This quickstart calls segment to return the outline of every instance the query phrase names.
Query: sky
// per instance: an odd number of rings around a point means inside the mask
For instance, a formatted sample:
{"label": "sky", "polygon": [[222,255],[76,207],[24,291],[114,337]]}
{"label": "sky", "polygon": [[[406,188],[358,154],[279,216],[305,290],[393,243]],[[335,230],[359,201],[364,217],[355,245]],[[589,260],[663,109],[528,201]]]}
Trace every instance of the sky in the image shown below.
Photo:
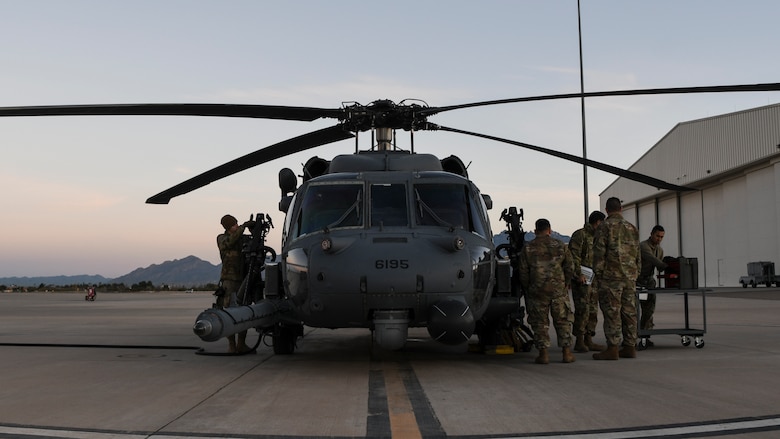
{"label": "sky", "polygon": [[[0,40],[4,41],[0,74],[0,106],[141,103],[235,103],[340,108],[344,102],[419,99],[434,107],[525,96],[578,92],[580,88],[578,1],[468,1],[448,0],[373,2],[346,0],[284,2],[175,0],[93,1],[0,0]],[[146,198],[222,163],[277,142],[332,125],[334,120],[298,121],[166,116],[0,117],[0,208],[0,277],[96,274],[114,278],[139,268],[191,255],[218,264],[215,236],[222,232],[218,219],[227,212],[242,220],[259,212],[271,214],[274,224],[267,244],[279,250],[284,214],[278,211],[278,170],[286,166],[301,175],[301,164],[314,155],[328,159],[355,150],[352,139],[292,155],[239,173],[161,205],[145,205]],[[720,1],[716,0],[580,0],[585,91],[779,82],[780,78],[777,25],[780,3],[773,0]],[[443,132],[422,132],[415,135],[415,150],[444,157],[454,153],[467,163],[471,180],[494,200],[491,221],[495,234],[506,228],[499,218],[504,207],[524,208],[526,231],[538,217],[549,218],[555,231],[568,235],[584,224],[583,166],[509,145]],[[627,169],[678,123],[780,102],[780,92],[667,96],[640,96],[586,99],[585,128],[588,158]],[[450,111],[431,117],[430,122],[583,155],[580,99],[522,103]],[[616,177],[599,170],[588,170],[588,210],[600,209],[598,196]]]}

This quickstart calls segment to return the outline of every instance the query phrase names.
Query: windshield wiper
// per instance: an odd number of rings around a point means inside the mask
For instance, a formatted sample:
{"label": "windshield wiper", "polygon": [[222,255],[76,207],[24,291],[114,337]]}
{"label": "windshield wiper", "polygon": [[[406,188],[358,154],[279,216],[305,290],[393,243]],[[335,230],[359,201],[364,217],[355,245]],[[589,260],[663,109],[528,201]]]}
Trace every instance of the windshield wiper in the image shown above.
{"label": "windshield wiper", "polygon": [[436,223],[441,226],[448,227],[452,232],[455,228],[454,225],[450,224],[439,217],[434,210],[423,201],[417,189],[415,189],[415,193],[416,199],[419,209],[419,217],[422,219],[424,216],[423,211],[427,212]]}
{"label": "windshield wiper", "polygon": [[359,207],[362,196],[362,191],[358,191],[356,199],[354,203],[334,222],[324,227],[323,231],[327,232],[331,228],[336,227],[344,221],[354,210],[358,220],[360,220],[360,211]]}

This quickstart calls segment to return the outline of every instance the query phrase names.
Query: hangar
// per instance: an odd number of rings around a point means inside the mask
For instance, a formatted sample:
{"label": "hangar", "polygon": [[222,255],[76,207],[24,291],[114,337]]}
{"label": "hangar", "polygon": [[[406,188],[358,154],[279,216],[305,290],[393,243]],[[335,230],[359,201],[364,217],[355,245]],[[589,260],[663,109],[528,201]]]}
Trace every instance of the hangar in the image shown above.
{"label": "hangar", "polygon": [[739,286],[739,277],[747,274],[746,263],[753,261],[773,261],[780,269],[780,103],[732,113],[679,123],[629,169],[693,189],[690,193],[661,190],[619,177],[600,194],[600,206],[604,206],[609,197],[618,197],[623,203],[623,217],[638,227],[641,241],[647,239],[653,226],[660,223],[666,231],[662,245],[666,256],[684,256],[698,259],[698,281],[700,287]]}

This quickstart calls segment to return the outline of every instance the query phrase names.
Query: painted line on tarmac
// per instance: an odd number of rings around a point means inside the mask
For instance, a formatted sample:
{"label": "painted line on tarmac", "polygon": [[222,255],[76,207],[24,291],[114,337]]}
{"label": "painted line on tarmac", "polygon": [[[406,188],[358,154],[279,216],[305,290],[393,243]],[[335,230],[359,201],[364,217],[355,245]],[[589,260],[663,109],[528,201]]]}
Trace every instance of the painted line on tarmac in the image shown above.
{"label": "painted line on tarmac", "polygon": [[[746,418],[707,423],[686,424],[629,429],[570,432],[557,432],[511,435],[483,435],[447,436],[442,432],[426,431],[422,432],[411,425],[407,410],[409,405],[395,399],[403,398],[402,391],[397,388],[398,384],[390,382],[391,390],[388,394],[388,422],[397,424],[373,430],[369,429],[365,438],[382,437],[449,437],[453,439],[477,438],[482,439],[500,438],[505,439],[548,439],[552,437],[571,439],[631,439],[665,437],[671,438],[680,437],[704,437],[774,431],[780,430],[780,416],[775,416],[760,418]],[[70,429],[46,428],[0,425],[0,437],[63,439],[69,438],[86,439],[178,439],[187,438],[210,439],[239,439],[272,437],[277,438],[281,436],[251,435],[219,435],[176,433],[135,433]],[[398,380],[391,371],[389,381]],[[398,408],[389,408],[397,403]]]}
{"label": "painted line on tarmac", "polygon": [[411,366],[407,363],[389,362],[372,362],[372,367],[369,373],[369,392],[367,428],[366,437],[395,437],[412,439],[430,437],[442,437],[446,436]]}
{"label": "painted line on tarmac", "polygon": [[[749,418],[707,423],[699,423],[691,425],[679,425],[647,427],[636,429],[607,430],[587,432],[555,432],[514,436],[498,436],[504,439],[549,439],[553,433],[556,438],[577,439],[631,439],[661,437],[673,438],[678,437],[695,437],[718,436],[727,434],[759,432],[780,430],[780,417],[774,416],[763,418]],[[489,436],[480,436],[480,438],[489,439]]]}
{"label": "painted line on tarmac", "polygon": [[109,432],[100,432],[84,430],[68,429],[52,429],[24,427],[13,427],[0,425],[0,437],[26,438],[27,437],[64,438],[91,439],[150,439],[149,434],[133,434]]}
{"label": "painted line on tarmac", "polygon": [[246,439],[251,436],[239,435],[241,436],[219,435],[184,434],[125,433],[121,432],[99,431],[68,429],[55,429],[20,427],[10,427],[0,425],[0,438],[5,438],[24,439],[28,438],[63,439],[171,439],[183,439],[187,438],[208,439]]}
{"label": "painted line on tarmac", "polygon": [[390,424],[385,386],[383,373],[381,369],[375,368],[373,363],[369,372],[368,395],[368,411],[366,425],[367,437],[382,437],[387,435],[390,430]]}
{"label": "painted line on tarmac", "polygon": [[[722,436],[728,434],[745,434],[774,431],[780,431],[780,416],[776,415],[767,417],[734,419],[717,422],[647,427],[637,429],[597,430],[574,432],[556,432],[509,435],[446,436],[440,426],[432,429],[423,427],[421,432],[413,413],[409,414],[409,407],[416,404],[410,401],[403,403],[404,394],[396,380],[402,380],[403,368],[385,375],[390,388],[383,413],[375,413],[386,422],[373,423],[374,427],[367,430],[366,437],[401,437],[405,438],[448,437],[455,439],[477,438],[482,439],[498,438],[505,439],[550,439],[551,437],[573,439],[633,439],[663,437],[670,438]],[[186,437],[233,439],[245,439],[249,437],[280,437],[274,436],[217,435],[199,434],[195,436],[184,433],[131,433],[115,431],[104,431],[0,425],[0,437],[104,439],[179,439]],[[385,383],[375,383],[383,389],[376,388],[379,394],[384,394]],[[373,407],[382,411],[382,404]],[[383,371],[375,371],[381,375]]]}
{"label": "painted line on tarmac", "polygon": [[397,365],[390,365],[390,367],[384,369],[384,379],[387,396],[387,402],[390,424],[391,437],[397,438],[414,439],[422,439],[422,434],[417,424],[416,418],[402,377]]}

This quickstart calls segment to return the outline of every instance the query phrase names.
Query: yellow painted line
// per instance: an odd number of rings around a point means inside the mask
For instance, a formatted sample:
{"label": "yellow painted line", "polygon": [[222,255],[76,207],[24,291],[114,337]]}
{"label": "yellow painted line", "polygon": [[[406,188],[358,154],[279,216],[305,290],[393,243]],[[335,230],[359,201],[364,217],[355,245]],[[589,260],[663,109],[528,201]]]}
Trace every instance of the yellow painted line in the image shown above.
{"label": "yellow painted line", "polygon": [[387,398],[391,434],[393,438],[423,439],[410,401],[403,380],[396,364],[387,368],[383,368]]}

